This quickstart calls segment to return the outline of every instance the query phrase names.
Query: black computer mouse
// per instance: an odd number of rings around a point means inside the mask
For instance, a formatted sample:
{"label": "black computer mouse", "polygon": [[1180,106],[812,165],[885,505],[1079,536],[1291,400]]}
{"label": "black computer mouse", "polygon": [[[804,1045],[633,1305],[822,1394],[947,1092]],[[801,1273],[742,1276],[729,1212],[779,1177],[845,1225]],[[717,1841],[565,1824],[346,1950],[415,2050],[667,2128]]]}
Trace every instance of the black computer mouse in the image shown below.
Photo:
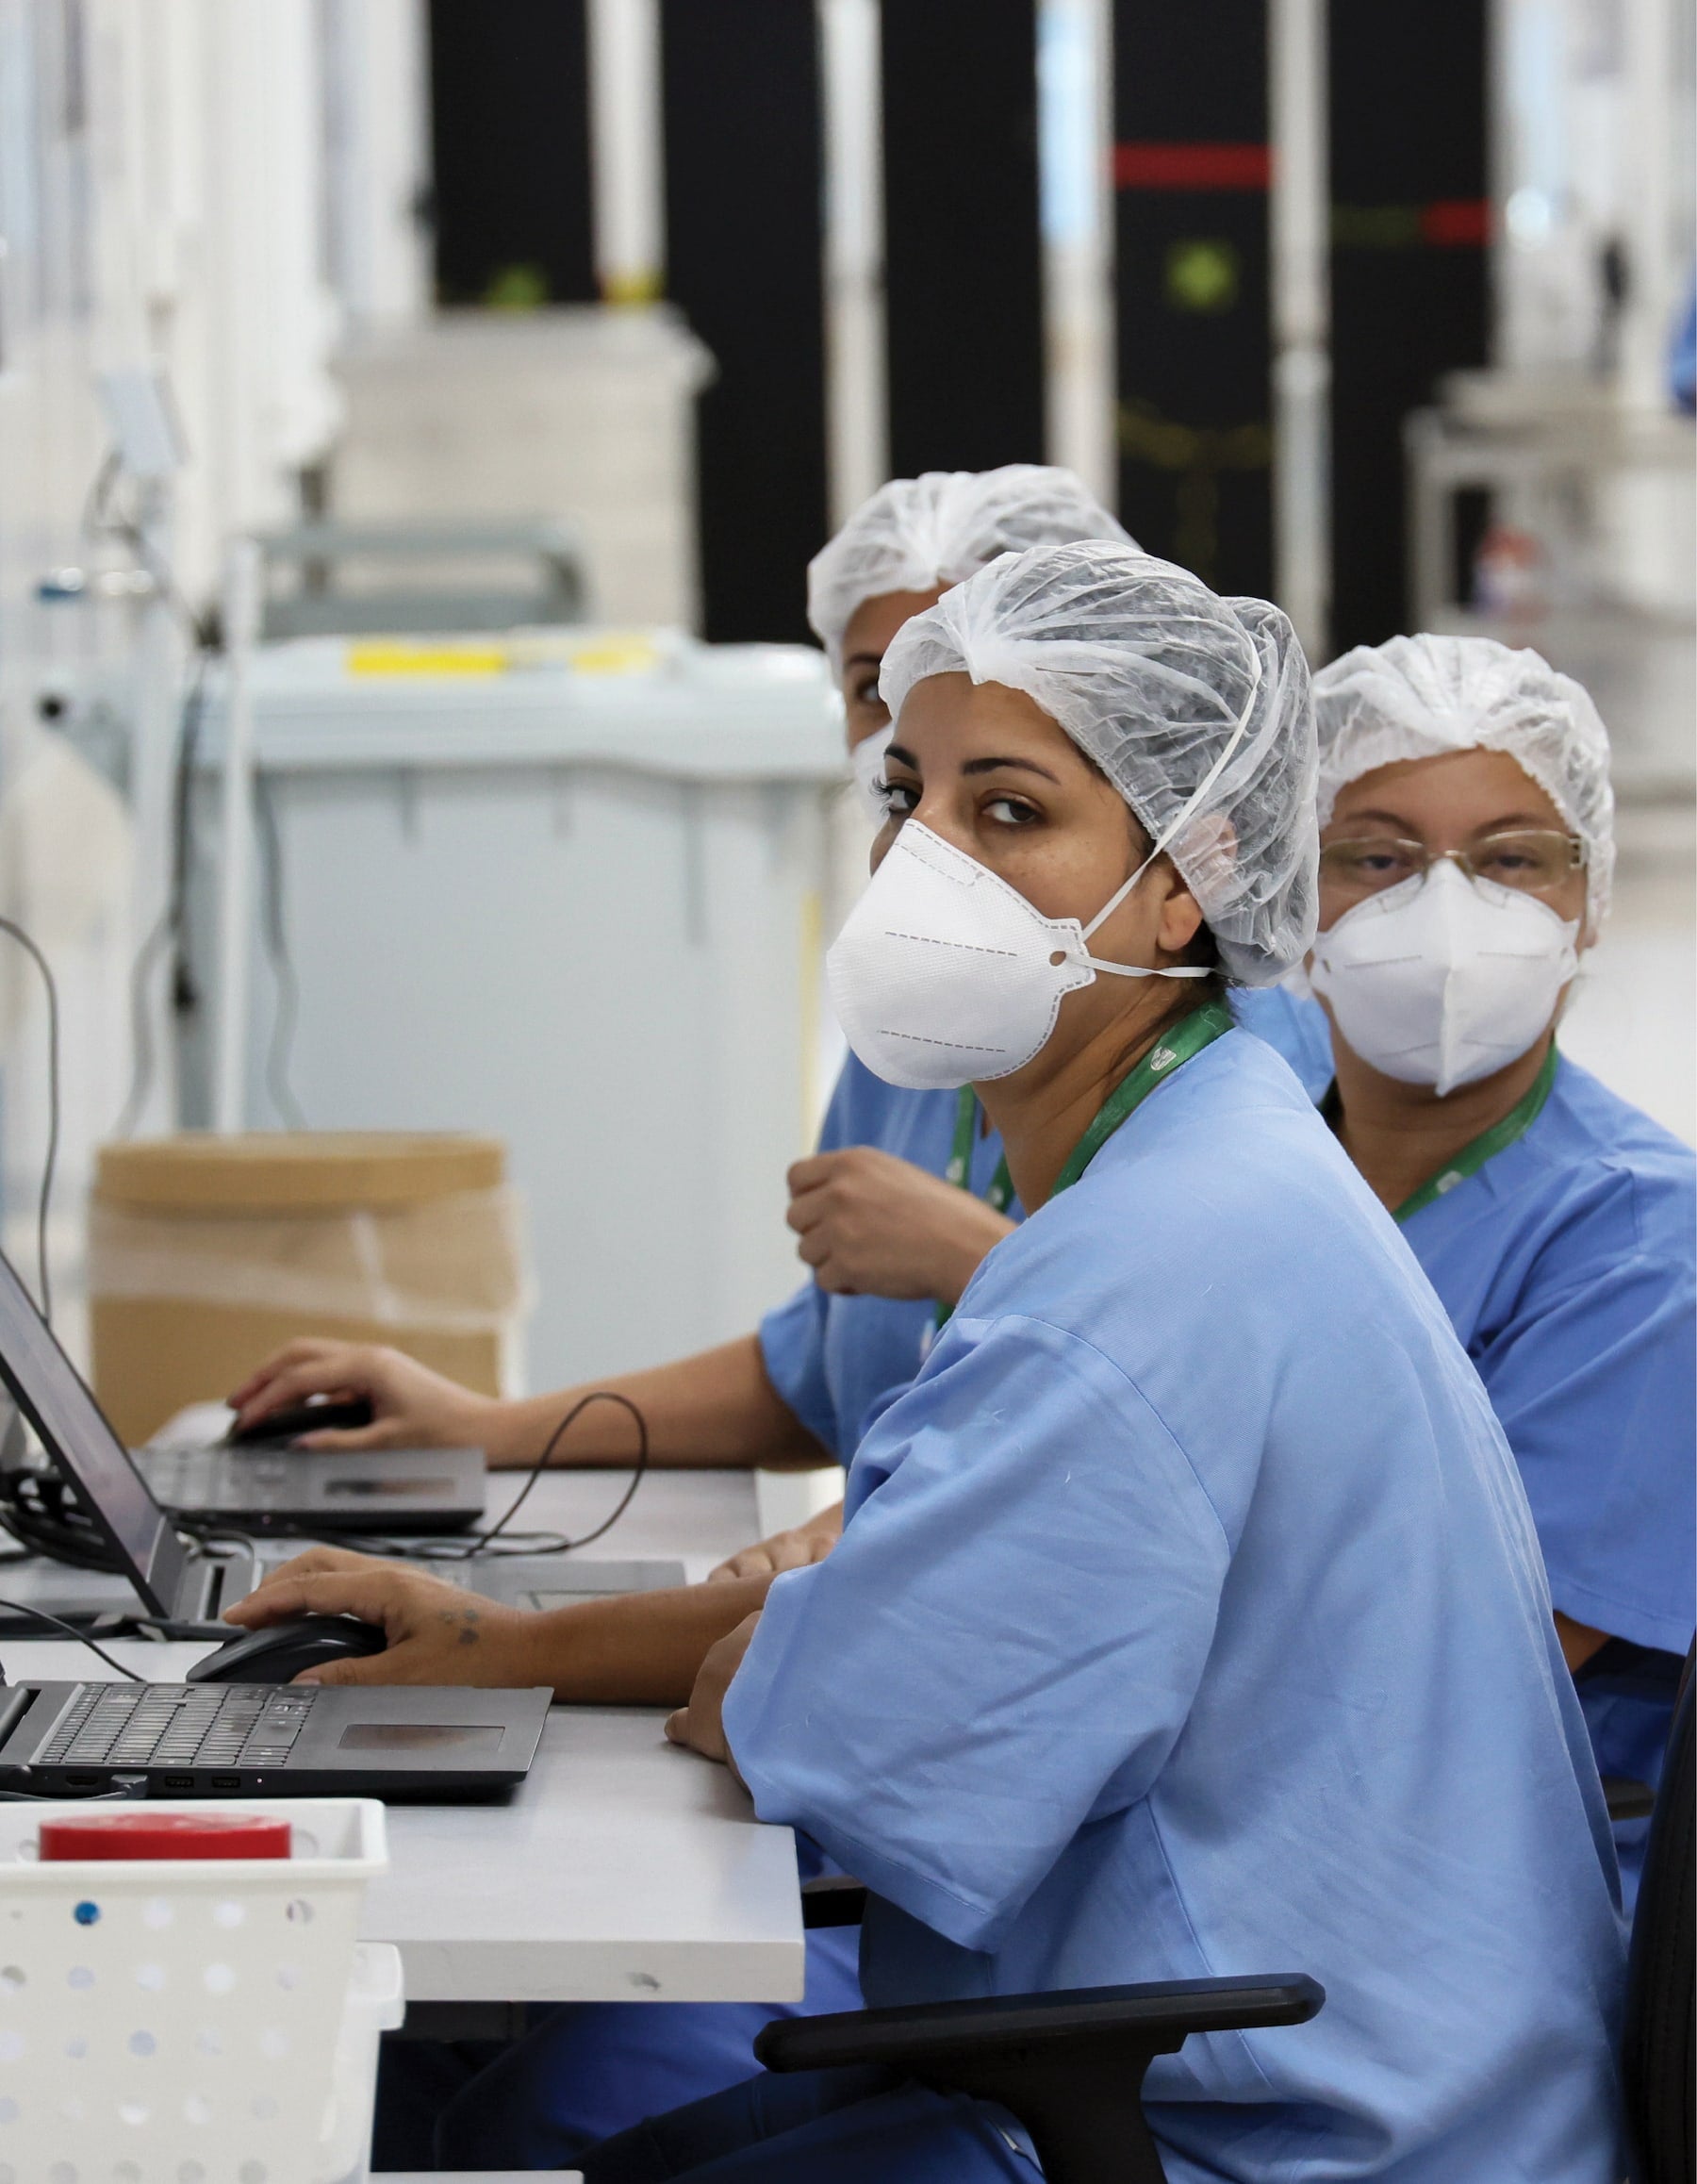
{"label": "black computer mouse", "polygon": [[240,1429],[232,1427],[225,1436],[225,1445],[233,1448],[270,1448],[288,1445],[305,1434],[321,1431],[350,1431],[363,1428],[372,1423],[373,1412],[371,1401],[363,1396],[341,1399],[310,1400],[282,1407]]}
{"label": "black computer mouse", "polygon": [[312,1615],[235,1634],[218,1650],[189,1669],[187,1681],[287,1684],[304,1670],[342,1659],[369,1656],[386,1649],[387,1634],[380,1627],[343,1615]]}

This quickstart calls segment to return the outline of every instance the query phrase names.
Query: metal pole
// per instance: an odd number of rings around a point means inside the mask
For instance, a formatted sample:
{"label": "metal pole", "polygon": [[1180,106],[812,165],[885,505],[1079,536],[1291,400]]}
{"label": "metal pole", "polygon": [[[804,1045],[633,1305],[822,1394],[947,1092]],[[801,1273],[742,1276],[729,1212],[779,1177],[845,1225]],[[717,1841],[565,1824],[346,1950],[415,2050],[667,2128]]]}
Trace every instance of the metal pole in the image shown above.
{"label": "metal pole", "polygon": [[1315,665],[1329,657],[1331,585],[1329,388],[1329,196],[1326,98],[1326,0],[1269,0],[1268,31],[1272,175],[1271,237],[1276,452],[1274,485],[1276,593]]}
{"label": "metal pole", "polygon": [[1048,459],[1073,469],[1108,506],[1116,505],[1118,485],[1113,299],[1113,209],[1112,181],[1112,23],[1109,0],[1040,0],[1037,21],[1039,152],[1046,331],[1046,438]]}
{"label": "metal pole", "polygon": [[603,301],[618,304],[649,304],[663,292],[665,258],[664,157],[662,141],[659,0],[591,0],[587,10],[596,269]]}
{"label": "metal pole", "polygon": [[250,538],[237,538],[228,552],[222,602],[225,660],[218,912],[218,994],[212,1109],[213,1129],[225,1134],[242,1130],[246,1119],[245,1084],[253,875],[254,733],[250,671],[259,621],[261,562],[257,543]]}
{"label": "metal pole", "polygon": [[884,337],[881,0],[817,0],[824,143],[826,372],[829,491],[832,522],[840,526],[888,474],[887,381]]}

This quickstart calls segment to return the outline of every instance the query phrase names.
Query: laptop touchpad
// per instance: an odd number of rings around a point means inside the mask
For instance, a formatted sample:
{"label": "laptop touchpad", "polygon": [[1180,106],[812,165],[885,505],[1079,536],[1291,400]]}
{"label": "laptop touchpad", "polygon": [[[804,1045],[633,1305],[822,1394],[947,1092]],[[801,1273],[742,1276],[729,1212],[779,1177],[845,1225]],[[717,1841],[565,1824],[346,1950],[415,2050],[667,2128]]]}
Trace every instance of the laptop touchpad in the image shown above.
{"label": "laptop touchpad", "polygon": [[343,1730],[338,1745],[339,1749],[356,1751],[392,1751],[441,1753],[492,1752],[499,1748],[506,1732],[501,1725],[372,1721],[352,1723]]}

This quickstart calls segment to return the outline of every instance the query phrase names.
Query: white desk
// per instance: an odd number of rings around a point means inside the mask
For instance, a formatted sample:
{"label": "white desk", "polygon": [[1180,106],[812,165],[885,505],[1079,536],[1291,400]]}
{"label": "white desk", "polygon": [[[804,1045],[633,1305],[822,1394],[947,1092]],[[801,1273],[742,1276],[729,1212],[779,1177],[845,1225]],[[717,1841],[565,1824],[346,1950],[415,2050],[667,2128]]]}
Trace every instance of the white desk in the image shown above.
{"label": "white desk", "polygon": [[[684,2000],[799,2000],[805,1977],[799,1900],[792,1832],[755,1822],[748,1799],[726,1771],[664,1743],[658,1711],[562,1707],[552,1713],[535,1769],[508,1805],[390,1807],[390,1874],[369,1892],[362,1935],[401,1947],[408,2001]],[[0,1641],[0,1661],[10,1679],[109,1679],[99,1660],[71,1641]],[[108,1650],[157,1680],[177,1679],[206,1647],[123,1641]]]}

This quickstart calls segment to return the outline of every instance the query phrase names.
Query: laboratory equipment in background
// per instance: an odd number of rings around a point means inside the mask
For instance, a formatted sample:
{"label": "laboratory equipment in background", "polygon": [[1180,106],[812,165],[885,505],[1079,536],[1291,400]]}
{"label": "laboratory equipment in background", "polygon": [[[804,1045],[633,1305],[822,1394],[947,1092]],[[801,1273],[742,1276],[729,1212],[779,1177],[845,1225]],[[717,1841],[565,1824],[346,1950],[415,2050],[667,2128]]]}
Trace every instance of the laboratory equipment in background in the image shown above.
{"label": "laboratory equipment in background", "polygon": [[[305,639],[255,648],[247,675],[260,805],[244,1121],[266,1128],[295,1107],[315,1129],[468,1130],[503,1139],[532,1238],[538,1299],[528,1340],[528,1383],[538,1388],[660,1361],[746,1332],[800,1276],[785,1218],[785,1166],[812,1144],[836,1055],[820,975],[832,870],[832,816],[845,773],[839,703],[820,654],[796,647],[707,647],[675,631],[593,629],[435,638]],[[204,727],[190,901],[196,952],[211,960],[223,684],[214,677]],[[279,948],[299,1006],[292,1042],[275,1040]],[[205,1049],[185,1063],[189,1122],[206,1114]]]}
{"label": "laboratory equipment in background", "polygon": [[[1488,636],[1510,645],[1531,646],[1590,691],[1610,732],[1616,791],[1624,801],[1689,800],[1694,784],[1691,723],[1697,702],[1697,427],[1674,411],[1629,406],[1610,387],[1584,374],[1555,372],[1456,373],[1441,385],[1442,405],[1409,419],[1410,628]],[[1485,527],[1468,544],[1468,497],[1475,524],[1484,500]]]}
{"label": "laboratory equipment in background", "polygon": [[574,526],[555,517],[520,521],[423,521],[364,525],[320,519],[258,537],[263,567],[261,631],[266,638],[372,632],[506,630],[519,625],[576,623],[587,616],[589,590],[583,543]]}
{"label": "laboratory equipment in background", "polygon": [[321,473],[325,511],[339,522],[527,521],[541,512],[568,512],[594,571],[595,611],[611,620],[693,626],[699,618],[695,541],[696,396],[713,374],[712,358],[670,306],[617,310],[567,306],[520,314],[455,311],[422,323],[367,330],[349,340],[334,361],[345,415]]}

